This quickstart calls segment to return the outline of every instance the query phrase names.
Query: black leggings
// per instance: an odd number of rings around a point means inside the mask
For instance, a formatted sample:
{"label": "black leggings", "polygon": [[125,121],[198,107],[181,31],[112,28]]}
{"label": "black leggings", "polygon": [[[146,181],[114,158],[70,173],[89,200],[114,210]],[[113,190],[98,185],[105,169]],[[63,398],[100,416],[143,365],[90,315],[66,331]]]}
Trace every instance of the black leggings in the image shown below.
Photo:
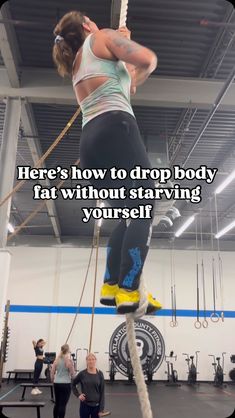
{"label": "black leggings", "polygon": [[71,391],[71,384],[63,383],[54,383],[55,403],[53,411],[53,418],[63,418],[65,417],[66,407],[70,397]]}
{"label": "black leggings", "polygon": [[41,360],[37,359],[35,362],[34,368],[34,372],[33,383],[36,387],[36,385],[39,381],[39,378],[42,371],[43,365],[43,360]]}
{"label": "black leggings", "polygon": [[[128,171],[137,165],[143,168],[151,168],[151,166],[135,118],[127,112],[119,111],[111,111],[98,116],[86,124],[82,132],[80,150],[80,154],[81,168],[123,168]],[[133,290],[137,289],[139,285],[139,280],[148,251],[151,234],[152,219],[131,219],[129,223],[124,220],[120,220],[109,239],[107,251],[107,262],[104,280],[110,284],[119,284],[119,287]],[[118,188],[124,186],[128,190],[132,187],[154,188],[154,182],[152,179],[142,180],[133,180],[128,177],[123,180],[112,180],[108,174],[104,180],[97,180],[91,179],[91,184],[98,189],[101,188]],[[123,200],[110,200],[109,203],[115,207],[136,207],[139,205],[152,205],[151,217],[154,217],[154,201],[146,199],[136,200],[127,199]]]}
{"label": "black leggings", "polygon": [[90,406],[84,403],[85,402],[80,402],[80,418],[99,418],[99,405],[97,406]]}

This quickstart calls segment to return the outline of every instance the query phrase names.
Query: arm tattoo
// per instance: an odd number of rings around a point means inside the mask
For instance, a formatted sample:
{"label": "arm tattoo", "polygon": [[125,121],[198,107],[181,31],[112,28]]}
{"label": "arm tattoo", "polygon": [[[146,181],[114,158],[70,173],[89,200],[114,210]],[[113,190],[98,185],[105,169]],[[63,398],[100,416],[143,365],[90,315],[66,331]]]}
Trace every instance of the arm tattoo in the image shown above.
{"label": "arm tattoo", "polygon": [[121,49],[129,55],[139,51],[142,47],[136,43],[125,38],[121,39],[123,38],[117,37],[119,38],[114,37],[113,39],[113,43],[119,48]]}
{"label": "arm tattoo", "polygon": [[133,41],[131,41],[117,34],[116,31],[108,29],[103,30],[109,35],[110,39],[112,39],[114,45],[115,45],[129,55],[134,53],[140,51],[143,47],[137,43]]}

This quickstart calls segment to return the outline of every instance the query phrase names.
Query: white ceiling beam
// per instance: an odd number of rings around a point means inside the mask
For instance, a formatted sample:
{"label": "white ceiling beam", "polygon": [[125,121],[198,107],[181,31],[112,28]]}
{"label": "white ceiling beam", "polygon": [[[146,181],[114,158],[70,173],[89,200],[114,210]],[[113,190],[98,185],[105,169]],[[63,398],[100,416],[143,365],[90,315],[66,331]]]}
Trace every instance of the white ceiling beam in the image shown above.
{"label": "white ceiling beam", "polygon": [[[155,76],[150,78],[141,86],[137,90],[136,95],[132,96],[132,105],[147,106],[188,108],[210,109],[224,84],[224,81],[207,79],[167,77],[159,77]],[[15,88],[10,85],[7,72],[4,67],[0,67],[0,98],[8,97],[18,97],[25,98],[32,103],[46,103],[76,105],[76,101],[70,79],[61,79],[53,69],[47,69],[21,68],[21,87]],[[233,84],[224,98],[220,106],[220,110],[235,111],[235,82]]]}
{"label": "white ceiling beam", "polygon": [[[0,23],[0,47],[1,53],[6,69],[9,81],[11,86],[15,88],[20,87],[20,83],[18,65],[20,57],[19,54],[15,32],[11,29],[9,25],[3,24]],[[9,6],[9,2],[5,2],[2,6],[0,10],[0,19],[10,19]]]}

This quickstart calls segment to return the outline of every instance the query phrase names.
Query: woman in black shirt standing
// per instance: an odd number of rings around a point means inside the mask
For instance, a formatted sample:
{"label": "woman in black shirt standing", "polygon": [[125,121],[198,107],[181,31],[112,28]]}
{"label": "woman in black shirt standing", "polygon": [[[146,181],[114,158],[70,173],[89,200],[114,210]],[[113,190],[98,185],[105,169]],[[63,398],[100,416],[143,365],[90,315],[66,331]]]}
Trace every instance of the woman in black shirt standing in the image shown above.
{"label": "woman in black shirt standing", "polygon": [[43,348],[46,343],[43,339],[39,339],[37,342],[33,340],[34,341],[32,341],[36,357],[36,359],[34,367],[34,371],[33,384],[36,386],[33,386],[33,388],[31,392],[32,395],[37,395],[42,393],[37,387],[37,386],[39,379],[43,366],[43,352],[44,354]]}
{"label": "woman in black shirt standing", "polygon": [[[102,372],[96,368],[96,358],[93,353],[89,353],[86,358],[87,368],[78,373],[78,374],[73,381],[72,384],[73,393],[80,399],[80,418],[98,418],[103,415],[102,413],[104,409],[104,377]],[[81,387],[81,392],[76,387],[79,383]]]}

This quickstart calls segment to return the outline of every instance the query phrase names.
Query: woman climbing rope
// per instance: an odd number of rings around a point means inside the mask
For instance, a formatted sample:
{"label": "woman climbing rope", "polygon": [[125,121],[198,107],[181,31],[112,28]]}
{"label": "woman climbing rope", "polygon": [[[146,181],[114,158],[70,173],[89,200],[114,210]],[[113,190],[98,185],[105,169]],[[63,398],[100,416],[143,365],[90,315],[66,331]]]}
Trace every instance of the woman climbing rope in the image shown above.
{"label": "woman climbing rope", "polygon": [[[81,168],[123,168],[128,171],[137,165],[146,168],[152,168],[143,144],[130,101],[130,91],[135,92],[135,88],[143,83],[155,69],[157,64],[157,57],[153,51],[129,39],[129,32],[126,28],[122,28],[117,31],[110,29],[99,30],[95,23],[80,12],[72,11],[63,16],[54,30],[55,40],[53,51],[53,58],[60,76],[71,75],[77,101],[81,108],[83,116],[81,141],[80,146],[80,160]],[[107,263],[104,281],[101,292],[100,302],[105,305],[117,306],[118,313],[126,313],[133,312],[139,307],[140,295],[138,290],[140,278],[149,247],[151,236],[152,219],[154,215],[154,207],[153,202],[147,199],[139,200],[131,200],[127,198],[123,200],[113,200],[108,202],[115,207],[138,207],[138,205],[152,205],[151,219],[140,219],[120,220],[117,226],[110,237],[107,249]],[[154,180],[111,179],[108,174],[104,180],[90,180],[91,184],[98,189],[103,188],[118,188],[124,186],[128,190],[133,187],[154,188]],[[162,307],[148,292],[148,305],[147,312],[152,312]]]}

